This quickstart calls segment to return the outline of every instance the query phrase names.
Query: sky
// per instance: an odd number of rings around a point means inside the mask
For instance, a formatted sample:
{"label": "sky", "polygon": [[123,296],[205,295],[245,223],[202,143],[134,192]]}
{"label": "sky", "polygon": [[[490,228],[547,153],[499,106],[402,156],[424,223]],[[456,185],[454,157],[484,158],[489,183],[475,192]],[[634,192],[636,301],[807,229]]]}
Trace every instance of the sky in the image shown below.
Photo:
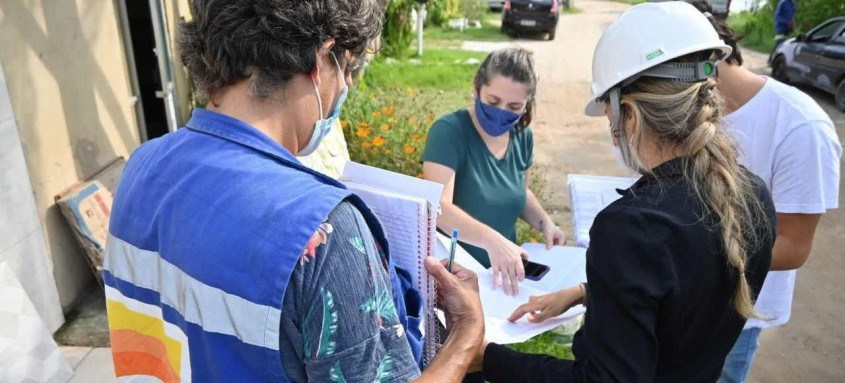
{"label": "sky", "polygon": [[730,8],[731,12],[739,12],[741,11],[750,9],[753,4],[753,3],[761,1],[762,0],[733,0]]}

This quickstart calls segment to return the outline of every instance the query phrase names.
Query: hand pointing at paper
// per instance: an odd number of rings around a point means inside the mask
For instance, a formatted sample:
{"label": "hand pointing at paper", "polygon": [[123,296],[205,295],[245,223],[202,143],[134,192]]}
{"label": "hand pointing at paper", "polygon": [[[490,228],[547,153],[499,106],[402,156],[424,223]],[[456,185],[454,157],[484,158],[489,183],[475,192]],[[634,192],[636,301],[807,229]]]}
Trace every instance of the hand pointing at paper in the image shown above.
{"label": "hand pointing at paper", "polygon": [[511,315],[508,319],[511,322],[516,322],[528,313],[528,321],[532,323],[539,323],[562,314],[572,307],[576,305],[584,303],[586,295],[586,288],[582,284],[552,293],[538,296],[531,296],[528,302],[518,307]]}

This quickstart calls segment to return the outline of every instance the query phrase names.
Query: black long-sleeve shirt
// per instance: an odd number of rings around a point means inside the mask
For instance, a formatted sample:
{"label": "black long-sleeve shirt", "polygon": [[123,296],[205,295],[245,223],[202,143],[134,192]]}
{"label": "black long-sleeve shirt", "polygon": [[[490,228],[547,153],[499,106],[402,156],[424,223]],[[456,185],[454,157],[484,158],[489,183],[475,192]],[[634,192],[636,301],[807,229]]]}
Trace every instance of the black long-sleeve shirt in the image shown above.
{"label": "black long-sleeve shirt", "polygon": [[[622,197],[602,211],[596,218],[590,232],[591,243],[587,253],[588,296],[585,326],[576,334],[573,345],[574,360],[563,360],[543,355],[523,354],[496,344],[487,346],[483,363],[484,376],[491,382],[712,382],[717,380],[724,361],[745,323],[733,308],[732,299],[737,286],[738,274],[728,263],[722,244],[722,232],[713,214],[709,215],[695,196],[682,172],[689,162],[681,158],[664,163],[642,178],[630,190],[620,191]],[[748,173],[753,180],[765,214],[756,231],[757,240],[748,250],[746,273],[755,296],[759,293],[770,265],[775,233],[775,214],[771,197],[760,179]]]}

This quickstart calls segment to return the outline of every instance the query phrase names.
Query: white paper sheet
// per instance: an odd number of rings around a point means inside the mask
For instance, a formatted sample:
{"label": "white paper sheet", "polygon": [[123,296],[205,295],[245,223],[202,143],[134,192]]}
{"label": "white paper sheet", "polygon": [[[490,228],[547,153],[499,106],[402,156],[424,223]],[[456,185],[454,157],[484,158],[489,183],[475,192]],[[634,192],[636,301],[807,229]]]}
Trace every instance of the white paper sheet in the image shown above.
{"label": "white paper sheet", "polygon": [[387,190],[392,191],[398,194],[422,198],[426,200],[434,206],[436,212],[439,205],[443,188],[442,184],[400,174],[350,161],[346,164],[341,181],[352,180],[364,184],[374,186],[382,190]]}
{"label": "white paper sheet", "polygon": [[[459,245],[456,250],[455,261],[462,266],[473,271],[478,275],[480,296],[485,318],[485,338],[495,343],[506,344],[523,342],[535,336],[559,326],[585,312],[584,306],[575,306],[560,316],[538,324],[529,323],[525,317],[513,324],[507,320],[514,309],[527,302],[531,295],[541,295],[560,290],[586,281],[585,266],[585,249],[559,246],[547,251],[544,245],[527,244],[522,247],[529,251],[529,258],[533,261],[550,266],[549,272],[539,281],[524,280],[520,285],[520,293],[516,296],[507,296],[501,288],[492,289],[492,273],[481,265]],[[441,259],[449,257],[450,238],[438,233],[437,257]]]}
{"label": "white paper sheet", "polygon": [[627,189],[636,182],[637,178],[615,177],[570,174],[567,175],[570,192],[574,232],[577,246],[585,248],[589,247],[589,231],[597,214],[610,204],[621,197],[615,189]]}

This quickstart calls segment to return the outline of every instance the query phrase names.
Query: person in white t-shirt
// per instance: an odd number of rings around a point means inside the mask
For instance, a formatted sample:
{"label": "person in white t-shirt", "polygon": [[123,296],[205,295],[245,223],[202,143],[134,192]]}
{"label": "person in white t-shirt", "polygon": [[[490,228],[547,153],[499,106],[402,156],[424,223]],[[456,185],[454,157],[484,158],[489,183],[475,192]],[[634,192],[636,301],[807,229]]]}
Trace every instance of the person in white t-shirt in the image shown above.
{"label": "person in white t-shirt", "polygon": [[[828,210],[838,208],[841,146],[831,119],[813,99],[801,91],[771,78],[758,75],[742,67],[742,58],[734,33],[725,23],[709,16],[721,39],[733,48],[733,54],[718,66],[718,87],[723,97],[725,127],[737,142],[741,151],[740,162],[764,181],[770,190],[777,214],[777,238],[773,249],[771,269],[754,307],[768,320],[749,319],[744,329],[726,360],[719,383],[743,382],[749,371],[758,346],[759,333],[763,329],[785,324],[789,320],[797,269],[802,266],[809,256],[814,235],[821,216]],[[698,9],[706,13],[709,7],[696,2]]]}

